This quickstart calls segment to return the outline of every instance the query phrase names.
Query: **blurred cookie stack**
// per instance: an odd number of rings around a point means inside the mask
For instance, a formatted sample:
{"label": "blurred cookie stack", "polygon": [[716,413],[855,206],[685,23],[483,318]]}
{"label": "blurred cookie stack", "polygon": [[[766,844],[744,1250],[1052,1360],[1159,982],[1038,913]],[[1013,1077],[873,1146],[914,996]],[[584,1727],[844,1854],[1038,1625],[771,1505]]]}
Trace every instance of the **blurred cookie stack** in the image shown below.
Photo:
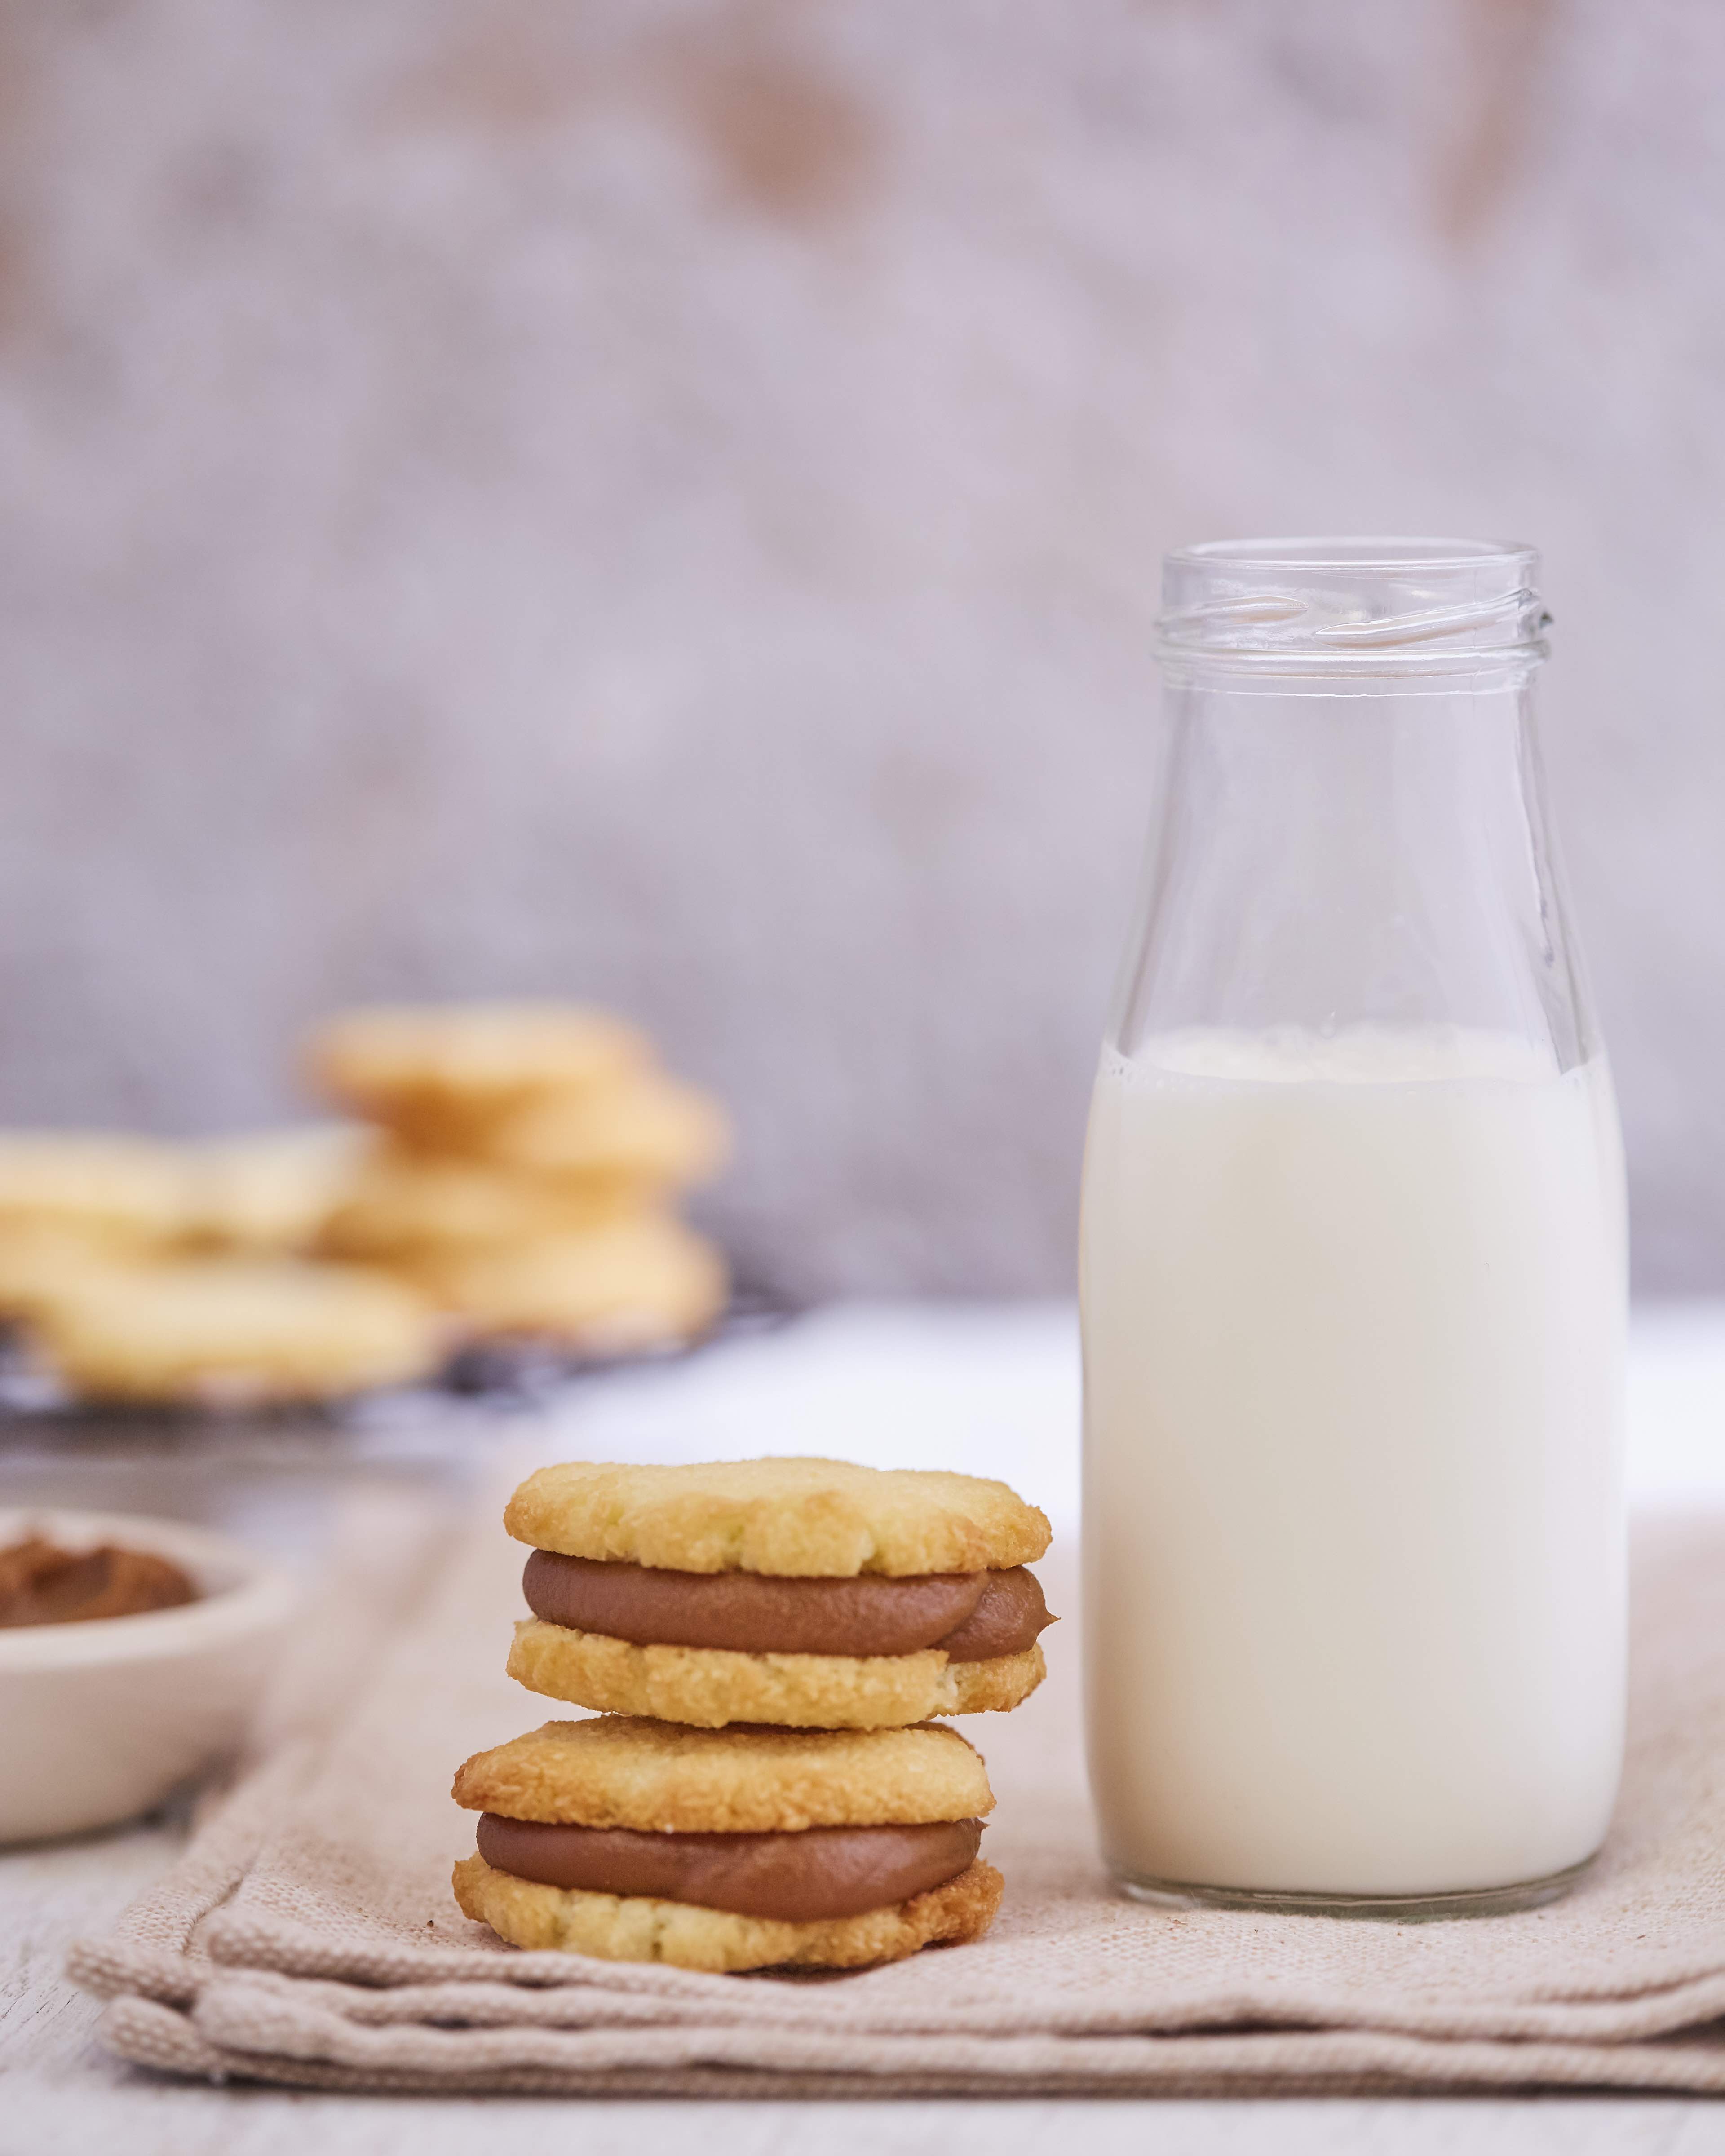
{"label": "blurred cookie stack", "polygon": [[77,1398],[141,1405],[233,1405],[331,1398],[431,1376],[448,1353],[444,1327],[424,1296],[372,1270],[313,1261],[307,1255],[369,1142],[366,1132],[338,1127],[314,1127],[184,1146],[128,1135],[47,1131],[0,1134],[0,1319],[20,1329],[39,1361]]}
{"label": "blurred cookie stack", "polygon": [[718,1252],[675,1216],[678,1195],[721,1165],[729,1137],[719,1108],[658,1070],[645,1037],[619,1019],[573,1006],[429,1006],[352,1012],[322,1027],[311,1048],[313,1071],[326,1093],[367,1119],[179,1144],[134,1135],[49,1130],[0,1132],[0,1321],[23,1338],[33,1360],[76,1399],[132,1404],[234,1406],[329,1399],[434,1378],[455,1349],[474,1340],[529,1337],[569,1356],[614,1356],[692,1340],[723,1310],[728,1286]]}
{"label": "blurred cookie stack", "polygon": [[381,1131],[318,1238],[326,1255],[382,1268],[429,1297],[471,1336],[530,1339],[583,1355],[619,1354],[682,1342],[706,1330],[725,1306],[728,1282],[717,1250],[676,1217],[681,1194],[717,1173],[729,1154],[728,1123],[715,1101],[661,1070],[644,1034],[608,1013],[547,1004],[377,1008],[344,1014],[323,1027],[311,1045],[311,1075],[326,1094]]}

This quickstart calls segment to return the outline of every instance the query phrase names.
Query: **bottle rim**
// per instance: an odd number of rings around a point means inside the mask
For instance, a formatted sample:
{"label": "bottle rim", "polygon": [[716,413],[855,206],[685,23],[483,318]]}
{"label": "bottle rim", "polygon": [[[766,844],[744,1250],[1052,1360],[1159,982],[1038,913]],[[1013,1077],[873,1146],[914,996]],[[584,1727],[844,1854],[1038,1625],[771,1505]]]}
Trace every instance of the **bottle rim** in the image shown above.
{"label": "bottle rim", "polygon": [[1537,568],[1538,551],[1527,542],[1379,535],[1262,537],[1197,542],[1171,551],[1168,562],[1227,563],[1271,569],[1295,568],[1397,572],[1409,568],[1450,569],[1515,562]]}
{"label": "bottle rim", "polygon": [[1527,670],[1549,654],[1543,633],[1551,622],[1538,587],[1539,554],[1524,542],[1366,536],[1227,540],[1190,545],[1169,553],[1163,564],[1163,608],[1157,624],[1159,657],[1177,672],[1200,665],[1255,672],[1375,675]]}

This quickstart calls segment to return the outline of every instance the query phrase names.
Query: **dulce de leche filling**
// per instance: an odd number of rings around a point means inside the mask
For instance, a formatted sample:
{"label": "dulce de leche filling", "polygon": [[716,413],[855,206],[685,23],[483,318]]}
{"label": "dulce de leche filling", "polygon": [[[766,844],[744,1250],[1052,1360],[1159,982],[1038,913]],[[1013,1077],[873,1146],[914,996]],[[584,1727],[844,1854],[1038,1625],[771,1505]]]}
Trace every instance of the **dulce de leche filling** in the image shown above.
{"label": "dulce de leche filling", "polygon": [[192,1581],[178,1566],[157,1554],[107,1545],[79,1553],[64,1550],[44,1538],[33,1536],[0,1550],[0,1628],[110,1620],[181,1606],[198,1599]]}
{"label": "dulce de leche filling", "polygon": [[752,1833],[649,1832],[526,1821],[485,1812],[477,1824],[477,1852],[493,1869],[552,1887],[680,1902],[752,1917],[792,1922],[834,1920],[891,1906],[944,1883],[963,1871],[977,1856],[982,1829],[978,1820]]}
{"label": "dulce de leche filling", "polygon": [[1034,1575],[1022,1568],[901,1578],[863,1575],[841,1578],[780,1578],[741,1572],[694,1573],[535,1550],[524,1568],[523,1591],[533,1614],[549,1623],[644,1645],[666,1645],[760,1653],[781,1652],[865,1657],[901,1656],[937,1646],[953,1661],[975,1661],[1024,1651],[1052,1620]]}

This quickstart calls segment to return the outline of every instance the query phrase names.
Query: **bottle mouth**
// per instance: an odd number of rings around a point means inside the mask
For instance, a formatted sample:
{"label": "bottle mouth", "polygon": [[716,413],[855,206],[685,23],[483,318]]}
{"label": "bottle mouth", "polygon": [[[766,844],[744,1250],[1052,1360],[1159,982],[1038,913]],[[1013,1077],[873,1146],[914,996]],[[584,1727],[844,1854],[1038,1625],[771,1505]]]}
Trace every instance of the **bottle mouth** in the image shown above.
{"label": "bottle mouth", "polygon": [[1177,550],[1165,560],[1158,650],[1164,665],[1177,672],[1199,665],[1255,672],[1351,675],[1450,674],[1531,668],[1548,654],[1543,633],[1551,621],[1538,588],[1538,551],[1518,542],[1406,537],[1310,538],[1211,542]]}

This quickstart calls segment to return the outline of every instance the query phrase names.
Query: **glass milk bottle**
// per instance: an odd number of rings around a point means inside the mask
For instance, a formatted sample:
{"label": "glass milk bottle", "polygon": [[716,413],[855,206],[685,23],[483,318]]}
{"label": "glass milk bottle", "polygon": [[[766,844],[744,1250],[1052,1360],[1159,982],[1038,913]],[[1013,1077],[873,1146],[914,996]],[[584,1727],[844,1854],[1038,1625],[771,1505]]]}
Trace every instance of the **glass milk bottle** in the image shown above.
{"label": "glass milk bottle", "polygon": [[1622,1755],[1625,1613],[1621,1441],[1625,1244],[1620,1144],[1612,1090],[1558,884],[1532,726],[1532,680],[1546,653],[1534,552],[1517,545],[1399,540],[1231,543],[1189,547],[1167,561],[1161,634],[1168,721],[1138,912],[1101,1058],[1086,1141],[1082,1229],[1086,1712],[1091,1782],[1105,1860],[1125,1891],[1146,1899],[1413,1917],[1525,1907],[1559,1894],[1599,1847],[1613,1805]]}

